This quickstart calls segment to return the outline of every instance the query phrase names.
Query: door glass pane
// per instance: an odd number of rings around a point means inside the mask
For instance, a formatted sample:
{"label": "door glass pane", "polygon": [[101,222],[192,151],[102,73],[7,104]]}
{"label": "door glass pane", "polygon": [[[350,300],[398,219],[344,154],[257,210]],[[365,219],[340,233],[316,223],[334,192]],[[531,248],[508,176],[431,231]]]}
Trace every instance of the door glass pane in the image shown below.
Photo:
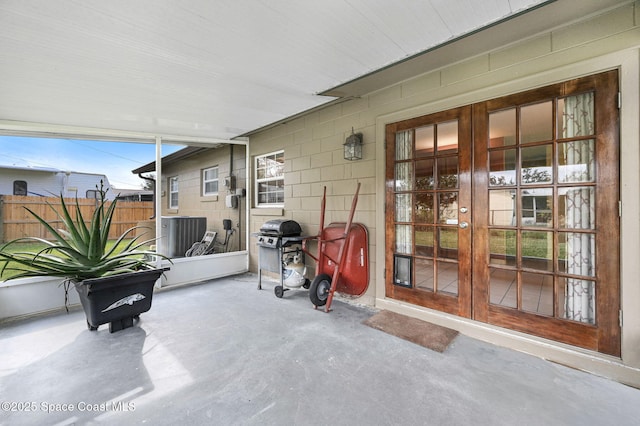
{"label": "door glass pane", "polygon": [[411,159],[412,157],[413,142],[412,137],[412,131],[410,130],[396,133],[396,145],[395,160],[404,160]]}
{"label": "door glass pane", "polygon": [[595,324],[596,312],[595,304],[596,292],[595,282],[591,281],[572,278],[567,278],[561,277],[559,280],[559,297],[562,302],[558,308],[562,311],[558,314],[563,318],[589,324]]}
{"label": "door glass pane", "polygon": [[415,226],[415,245],[416,255],[430,257],[434,257],[434,228],[425,226]]}
{"label": "door glass pane", "polygon": [[416,182],[415,186],[417,190],[428,190],[434,188],[434,184],[433,167],[434,162],[433,158],[428,160],[420,160],[415,162],[416,166]]}
{"label": "door glass pane", "polygon": [[559,195],[558,203],[560,227],[575,229],[595,229],[595,189],[592,187],[567,187],[558,189]]}
{"label": "door glass pane", "polygon": [[516,230],[500,230],[492,229],[489,234],[490,242],[489,240],[490,248],[490,264],[516,266]]}
{"label": "door glass pane", "polygon": [[559,270],[564,273],[589,277],[595,277],[595,238],[594,234],[582,233],[570,233],[558,232],[559,256]]}
{"label": "door glass pane", "polygon": [[443,258],[454,259],[458,258],[458,228],[440,228],[438,232],[439,234],[439,238],[438,257]]}
{"label": "door glass pane", "polygon": [[438,222],[444,224],[454,225],[458,223],[458,201],[457,203],[458,193],[456,192],[448,192],[444,193],[439,193],[438,195],[439,217]]}
{"label": "door glass pane", "polygon": [[414,281],[415,283],[415,287],[425,290],[434,291],[434,264],[433,260],[415,258],[415,276]]}
{"label": "door glass pane", "polygon": [[416,145],[416,158],[421,158],[426,157],[433,156],[434,152],[435,145],[434,134],[434,125],[430,125],[415,129]]}
{"label": "door glass pane", "polygon": [[492,186],[499,186],[516,185],[516,149],[508,149],[504,150],[493,151],[489,153],[490,164],[489,185]]}
{"label": "door glass pane", "polygon": [[522,162],[521,178],[523,184],[536,184],[540,183],[551,182],[553,178],[553,153],[551,145],[541,145],[543,146],[538,146],[522,148],[521,153],[521,164]]}
{"label": "door glass pane", "polygon": [[548,271],[553,271],[553,232],[531,231],[522,231],[522,267]]}
{"label": "door glass pane", "polygon": [[557,125],[560,138],[568,138],[591,135],[594,135],[594,93],[590,92],[558,100],[558,118]]}
{"label": "door glass pane", "polygon": [[553,227],[553,188],[531,188],[533,189],[521,190],[522,220],[522,226]]}
{"label": "door glass pane", "polygon": [[513,190],[493,190],[489,191],[489,224],[497,226],[516,226],[516,213],[515,190]]}
{"label": "door glass pane", "polygon": [[536,274],[523,272],[521,276],[522,278],[522,309],[526,311],[532,312],[543,315],[553,316],[553,276],[549,275]]}
{"label": "door glass pane", "polygon": [[411,208],[411,194],[396,194],[395,207],[395,218],[396,222],[410,222],[412,209]]}
{"label": "door glass pane", "polygon": [[495,147],[516,145],[516,111],[515,107],[510,109],[491,113],[489,116],[489,147]]}
{"label": "door glass pane", "polygon": [[540,103],[526,106],[521,108],[520,130],[521,138],[521,143],[526,143],[550,140],[552,139],[553,131],[552,100]]}
{"label": "door glass pane", "polygon": [[513,308],[517,308],[517,275],[516,271],[505,270],[494,268],[490,268],[490,303],[497,305]]}
{"label": "door glass pane", "polygon": [[412,234],[410,225],[395,225],[395,236],[396,240],[395,249],[396,253],[405,254],[412,254]]}
{"label": "door glass pane", "polygon": [[442,293],[446,293],[454,295],[458,295],[458,263],[454,263],[439,261],[437,263],[437,292]]}
{"label": "door glass pane", "polygon": [[403,163],[397,163],[395,166],[395,191],[410,191],[413,187],[413,164],[409,162],[405,162]]}
{"label": "door glass pane", "polygon": [[453,188],[457,188],[458,184],[458,156],[454,157],[446,157],[437,159],[438,187],[445,189]]}
{"label": "door glass pane", "polygon": [[434,223],[434,197],[433,193],[417,193],[416,195],[415,218],[416,222],[430,223]]}
{"label": "door glass pane", "polygon": [[558,144],[558,180],[560,183],[583,182],[593,182],[595,178],[595,140],[586,140],[567,142]]}
{"label": "door glass pane", "polygon": [[458,123],[457,119],[452,121],[438,124],[437,127],[437,148],[438,154],[449,153],[453,153],[458,151]]}

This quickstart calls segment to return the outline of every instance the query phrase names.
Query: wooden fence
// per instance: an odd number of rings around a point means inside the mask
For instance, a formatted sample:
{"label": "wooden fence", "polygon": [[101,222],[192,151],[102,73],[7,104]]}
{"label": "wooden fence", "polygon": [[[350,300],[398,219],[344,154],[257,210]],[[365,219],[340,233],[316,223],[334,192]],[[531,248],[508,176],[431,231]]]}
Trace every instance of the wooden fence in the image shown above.
{"label": "wooden fence", "polygon": [[[53,237],[24,207],[28,208],[44,219],[55,229],[64,229],[62,223],[48,203],[60,212],[60,199],[55,197],[16,196],[12,195],[1,195],[0,200],[0,242],[5,242],[22,237],[37,237],[51,240]],[[153,214],[153,202],[149,201],[140,202],[118,201],[112,222],[109,238],[116,239],[128,229],[137,225],[139,221],[148,220]],[[91,218],[96,207],[97,200],[91,199],[78,199],[81,213],[87,223]],[[76,205],[75,198],[65,198],[65,202],[70,211],[71,215],[75,218]]]}

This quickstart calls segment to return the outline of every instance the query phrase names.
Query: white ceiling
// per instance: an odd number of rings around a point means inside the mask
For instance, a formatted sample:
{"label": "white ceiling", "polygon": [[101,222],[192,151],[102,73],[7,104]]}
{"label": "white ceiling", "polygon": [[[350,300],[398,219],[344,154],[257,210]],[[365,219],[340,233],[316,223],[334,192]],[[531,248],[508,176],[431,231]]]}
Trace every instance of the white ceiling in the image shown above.
{"label": "white ceiling", "polygon": [[[0,0],[0,120],[13,120],[150,133],[229,139],[325,103],[334,98],[318,95],[349,84],[380,69],[546,2],[540,0],[190,0]],[[603,0],[580,0],[585,3],[596,3]]]}

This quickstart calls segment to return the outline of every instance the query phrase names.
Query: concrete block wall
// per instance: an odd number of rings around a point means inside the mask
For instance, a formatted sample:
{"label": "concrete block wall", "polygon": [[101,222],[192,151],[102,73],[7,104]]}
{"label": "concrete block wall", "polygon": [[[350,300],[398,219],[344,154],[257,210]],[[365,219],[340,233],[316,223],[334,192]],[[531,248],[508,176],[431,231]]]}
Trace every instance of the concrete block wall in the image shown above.
{"label": "concrete block wall", "polygon": [[[360,302],[372,304],[376,298],[384,297],[383,269],[384,265],[384,124],[541,86],[579,76],[575,71],[557,72],[574,64],[616,52],[638,48],[640,39],[639,15],[640,2],[627,2],[621,6],[530,38],[519,40],[495,50],[478,54],[463,61],[404,80],[386,88],[335,104],[251,135],[251,157],[281,149],[285,151],[285,205],[283,209],[251,209],[251,232],[257,232],[264,221],[278,217],[293,219],[301,223],[305,234],[317,234],[322,187],[327,186],[327,208],[326,223],[346,220],[357,181],[363,183],[355,219],[369,228],[371,277],[369,289]],[[352,129],[364,135],[363,160],[351,162],[343,159],[342,145]],[[250,266],[255,272],[257,266],[257,253],[252,243]]]}
{"label": "concrete block wall", "polygon": [[[283,149],[285,156],[285,204],[283,209],[251,209],[251,232],[257,232],[265,221],[276,218],[292,219],[300,223],[305,235],[316,235],[319,231],[320,212],[323,192],[326,186],[325,226],[333,222],[343,222],[347,219],[358,181],[361,185],[354,221],[365,224],[369,232],[371,277],[367,300],[371,304],[373,300],[375,262],[373,257],[374,243],[376,237],[375,216],[375,180],[376,170],[374,133],[374,122],[364,125],[361,115],[368,108],[368,103],[359,101],[335,105],[265,131],[251,137],[251,157]],[[343,143],[353,130],[363,133],[363,160],[349,161],[343,158]],[[250,267],[253,272],[257,270],[257,249],[252,243]],[[313,278],[315,271],[309,270],[308,278]],[[313,268],[313,260],[307,259],[308,266]]]}
{"label": "concrete block wall", "polygon": [[[246,177],[245,154],[246,148],[242,145],[233,145],[233,172],[230,166],[230,146],[207,150],[197,154],[175,164],[163,166],[162,195],[162,215],[191,216],[203,216],[207,218],[207,230],[218,231],[218,241],[222,242],[224,238],[223,219],[231,219],[234,227],[239,226],[242,237],[238,239],[238,232],[234,237],[230,246],[232,250],[237,250],[239,246],[244,249],[246,226],[245,220],[246,198],[240,199],[240,208],[235,209],[227,208],[225,202],[226,195],[230,194],[223,184],[223,179],[231,174],[235,175],[236,188],[245,188]],[[202,196],[201,173],[204,168],[219,166],[219,192],[217,196]],[[179,176],[179,209],[168,209],[168,179],[173,176]]]}

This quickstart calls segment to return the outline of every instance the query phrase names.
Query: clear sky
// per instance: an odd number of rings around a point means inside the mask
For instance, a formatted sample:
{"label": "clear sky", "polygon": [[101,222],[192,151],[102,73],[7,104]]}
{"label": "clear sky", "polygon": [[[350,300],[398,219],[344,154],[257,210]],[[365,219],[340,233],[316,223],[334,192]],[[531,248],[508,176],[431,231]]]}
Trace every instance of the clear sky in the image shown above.
{"label": "clear sky", "polygon": [[[106,175],[111,185],[118,189],[140,189],[144,181],[130,171],[155,160],[155,144],[109,142],[66,139],[52,139],[25,137],[0,136],[0,165],[6,165],[24,167],[40,167],[53,168],[67,171],[102,174]],[[163,145],[162,153],[163,157],[184,147],[174,145]]]}

